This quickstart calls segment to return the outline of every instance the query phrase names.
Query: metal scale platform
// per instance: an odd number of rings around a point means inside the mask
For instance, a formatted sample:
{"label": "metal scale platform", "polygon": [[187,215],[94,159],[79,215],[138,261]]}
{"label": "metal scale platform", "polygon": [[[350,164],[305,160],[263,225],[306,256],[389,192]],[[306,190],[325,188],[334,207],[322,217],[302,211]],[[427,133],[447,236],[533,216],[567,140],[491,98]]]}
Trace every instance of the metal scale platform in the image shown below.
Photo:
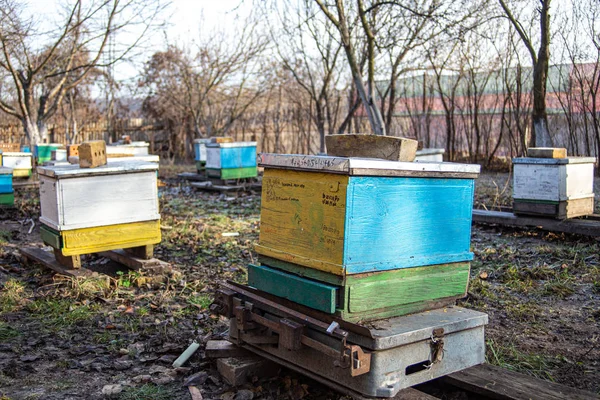
{"label": "metal scale platform", "polygon": [[458,307],[449,307],[361,324],[350,323],[335,317],[236,283],[228,282],[218,290],[212,310],[230,319],[229,340],[259,355],[286,366],[344,393],[363,396],[388,398],[394,396],[401,390],[484,362],[485,349],[484,328],[489,318],[483,313]]}

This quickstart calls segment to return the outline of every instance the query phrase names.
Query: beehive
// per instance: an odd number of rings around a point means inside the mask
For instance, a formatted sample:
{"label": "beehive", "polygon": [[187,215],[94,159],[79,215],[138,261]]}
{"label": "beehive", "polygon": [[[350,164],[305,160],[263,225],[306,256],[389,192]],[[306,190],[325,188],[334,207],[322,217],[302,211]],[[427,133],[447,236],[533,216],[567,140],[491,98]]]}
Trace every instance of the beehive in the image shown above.
{"label": "beehive", "polygon": [[451,302],[465,294],[469,277],[471,217],[475,179],[479,172],[479,166],[447,163],[409,163],[350,158],[262,154],[258,164],[264,167],[260,236],[257,248],[262,266],[249,266],[249,284],[262,290],[349,320],[360,320],[400,315],[432,308]]}
{"label": "beehive", "polygon": [[195,139],[193,143],[194,143],[195,162],[197,170],[200,172],[204,169],[206,162],[206,144],[210,143],[212,139],[208,139]]}
{"label": "beehive", "polygon": [[35,145],[34,150],[34,155],[36,158],[38,164],[41,164],[45,162],[51,161],[52,157],[52,151],[64,148],[63,144],[53,143],[45,143],[43,144],[39,144]]}
{"label": "beehive", "polygon": [[13,170],[13,177],[19,177],[26,178],[32,176],[32,163],[33,161],[32,154],[27,152],[4,152],[2,155],[2,166],[14,169]]}
{"label": "beehive", "polygon": [[116,249],[143,246],[160,242],[160,216],[158,208],[157,175],[158,166],[153,163],[126,161],[121,161],[94,168],[81,168],[77,165],[38,167],[38,173],[40,177],[41,231],[44,242],[62,251],[64,256],[83,254]]}
{"label": "beehive", "polygon": [[10,168],[4,167],[0,167],[0,206],[14,206],[14,197],[13,184],[12,180],[13,178],[12,174],[13,170]]}
{"label": "beehive", "polygon": [[236,179],[257,177],[257,169],[256,142],[233,142],[231,143],[210,143],[206,144],[207,153],[206,168],[206,173],[208,177],[222,179]]}
{"label": "beehive", "polygon": [[561,219],[593,214],[594,210],[594,197],[593,186],[595,157],[539,158],[526,158],[513,158],[513,213],[549,216]]}
{"label": "beehive", "polygon": [[149,154],[149,143],[141,141],[135,141],[129,144],[115,144],[107,145],[106,150],[108,156],[114,155],[137,156],[145,156]]}

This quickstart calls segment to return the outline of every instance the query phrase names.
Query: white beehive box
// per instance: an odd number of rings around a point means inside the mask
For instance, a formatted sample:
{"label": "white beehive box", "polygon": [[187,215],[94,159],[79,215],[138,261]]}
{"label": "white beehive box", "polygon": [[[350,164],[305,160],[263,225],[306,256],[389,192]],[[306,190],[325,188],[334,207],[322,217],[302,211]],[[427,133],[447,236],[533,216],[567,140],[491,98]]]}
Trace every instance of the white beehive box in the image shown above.
{"label": "white beehive box", "polygon": [[569,218],[592,214],[594,210],[594,197],[593,186],[595,157],[568,157],[555,159],[551,158],[516,158],[512,160],[514,177],[513,184],[513,211],[517,213],[553,216],[559,218]]}
{"label": "white beehive box", "polygon": [[77,165],[37,167],[40,181],[41,223],[59,231],[154,220],[160,219],[157,190],[157,175],[158,165],[154,163],[129,161],[121,161],[94,168],[81,168]]}

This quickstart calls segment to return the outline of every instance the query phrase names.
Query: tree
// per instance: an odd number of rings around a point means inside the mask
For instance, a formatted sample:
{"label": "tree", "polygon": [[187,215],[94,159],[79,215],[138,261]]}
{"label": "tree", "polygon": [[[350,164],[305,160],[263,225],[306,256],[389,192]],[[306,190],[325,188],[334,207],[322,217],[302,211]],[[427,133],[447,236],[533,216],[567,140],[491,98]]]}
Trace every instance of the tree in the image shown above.
{"label": "tree", "polygon": [[[19,119],[32,146],[48,137],[47,122],[59,109],[67,93],[85,80],[92,70],[124,59],[149,31],[163,7],[159,0],[149,2],[141,0],[95,0],[87,1],[79,0],[64,4],[64,14],[62,22],[56,30],[49,32],[39,32],[40,28],[25,17],[25,9],[14,0],[0,0],[0,68],[7,76],[12,88],[12,96],[0,92],[0,110]],[[111,60],[103,63],[103,56],[108,50],[108,42],[120,32],[127,32],[131,40],[116,49],[111,49],[114,54]],[[131,32],[137,29],[137,34]]]}
{"label": "tree", "polygon": [[537,11],[539,14],[539,45],[537,53],[536,53],[531,35],[527,33],[523,25],[515,16],[511,8],[505,0],[498,0],[505,15],[518,34],[522,42],[530,56],[533,67],[533,84],[532,133],[531,144],[537,147],[552,147],[553,142],[549,132],[546,105],[547,80],[550,54],[550,8],[551,0],[539,0],[541,6]]}

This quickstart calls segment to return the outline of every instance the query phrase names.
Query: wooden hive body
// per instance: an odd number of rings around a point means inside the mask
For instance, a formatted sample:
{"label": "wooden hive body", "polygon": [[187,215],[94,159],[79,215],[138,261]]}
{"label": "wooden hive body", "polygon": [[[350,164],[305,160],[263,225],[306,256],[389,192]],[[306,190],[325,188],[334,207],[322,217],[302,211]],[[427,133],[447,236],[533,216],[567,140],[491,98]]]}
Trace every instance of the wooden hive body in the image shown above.
{"label": "wooden hive body", "polygon": [[513,158],[513,211],[517,213],[537,215],[544,215],[562,219],[591,214],[594,212],[594,197],[593,186],[595,157],[568,157],[559,159],[545,158]]}
{"label": "wooden hive body", "polygon": [[264,168],[260,235],[257,249],[261,265],[251,265],[248,270],[249,285],[270,293],[342,318],[348,321],[364,321],[408,314],[451,304],[466,293],[473,254],[469,251],[474,182],[480,167],[445,163],[408,163],[328,157],[272,155],[266,154],[260,156]]}
{"label": "wooden hive body", "polygon": [[206,144],[206,172],[208,177],[223,179],[236,179],[256,177],[257,171],[256,142],[235,142],[231,143],[212,143]]}
{"label": "wooden hive body", "polygon": [[80,168],[76,165],[45,167],[37,167],[40,178],[40,190],[42,237],[47,244],[60,249],[65,256],[160,243],[160,232],[157,187],[157,165],[153,163],[130,161],[119,161],[95,168]]}
{"label": "wooden hive body", "polygon": [[0,167],[0,206],[12,206],[14,203],[14,198],[13,181],[12,169],[5,167]]}
{"label": "wooden hive body", "polygon": [[55,143],[45,143],[43,144],[37,144],[34,148],[34,155],[39,165],[40,164],[46,162],[51,161],[52,157],[52,151],[65,147],[61,144]]}
{"label": "wooden hive body", "polygon": [[33,158],[31,153],[23,152],[4,152],[2,156],[2,165],[13,169],[13,177],[27,177],[31,176],[32,172],[32,164]]}

